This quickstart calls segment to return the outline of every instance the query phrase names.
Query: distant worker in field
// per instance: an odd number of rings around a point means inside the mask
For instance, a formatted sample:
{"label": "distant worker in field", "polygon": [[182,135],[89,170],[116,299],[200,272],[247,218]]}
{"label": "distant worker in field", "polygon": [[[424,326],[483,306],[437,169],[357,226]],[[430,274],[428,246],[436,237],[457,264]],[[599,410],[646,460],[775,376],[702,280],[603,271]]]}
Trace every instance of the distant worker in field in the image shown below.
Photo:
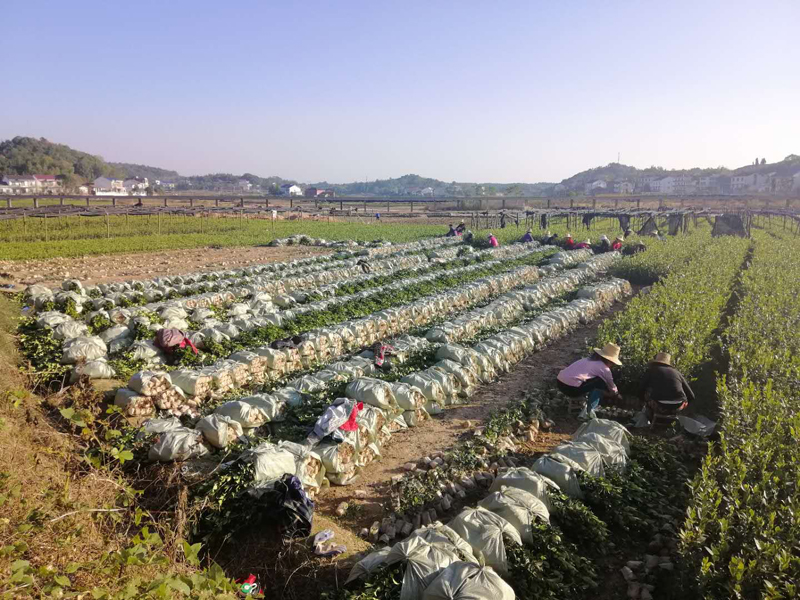
{"label": "distant worker in field", "polygon": [[371,268],[366,259],[360,259],[357,263],[357,265],[361,267],[362,271],[367,274],[371,272]]}
{"label": "distant worker in field", "polygon": [[488,237],[489,245],[494,248],[499,247],[499,243],[496,237],[491,233],[489,233]]}
{"label": "distant worker in field", "polygon": [[547,231],[543,240],[543,244],[551,245],[555,244],[557,240],[558,234],[553,234],[552,235],[550,231]]}
{"label": "distant worker in field", "polygon": [[474,234],[470,231],[472,230],[466,230],[466,231],[463,236],[463,240],[465,243],[469,243],[473,241],[474,237]]}
{"label": "distant worker in field", "polygon": [[660,241],[663,241],[664,239],[663,237],[658,230],[654,230],[651,234],[651,236]]}
{"label": "distant worker in field", "polygon": [[611,243],[606,235],[601,235],[599,252],[604,253],[611,251]]}
{"label": "distant worker in field", "polygon": [[501,212],[500,215],[500,225],[501,229],[505,228],[506,226],[506,214],[503,212]]}
{"label": "distant worker in field", "polygon": [[640,382],[639,397],[644,404],[644,408],[648,421],[652,421],[654,414],[674,415],[687,407],[689,403],[695,401],[695,395],[685,378],[676,368],[671,365],[671,355],[667,353],[658,353],[650,363],[647,371]]}
{"label": "distant worker in field", "polygon": [[456,232],[458,235],[462,235],[466,230],[466,226],[464,220],[461,220],[459,224],[456,228]]}
{"label": "distant worker in field", "polygon": [[457,235],[456,229],[454,228],[453,224],[449,224],[449,230],[446,234],[446,237],[456,237]]}
{"label": "distant worker in field", "polygon": [[632,254],[636,254],[644,251],[647,249],[645,244],[643,242],[639,242],[633,247]]}
{"label": "distant worker in field", "polygon": [[521,238],[521,242],[525,243],[529,243],[534,241],[534,239],[532,235],[532,230],[528,229],[525,235]]}
{"label": "distant worker in field", "polygon": [[620,348],[617,344],[608,343],[601,349],[595,347],[590,357],[578,360],[560,371],[557,376],[557,386],[560,391],[571,398],[587,395],[587,403],[579,418],[593,418],[593,412],[602,400],[608,400],[621,399],[611,371],[611,367],[623,365],[619,360]]}
{"label": "distant worker in field", "polygon": [[375,219],[378,221],[382,220],[381,219],[381,215],[380,213],[376,213],[375,215]]}
{"label": "distant worker in field", "polygon": [[623,239],[622,237],[618,236],[617,236],[614,241],[611,245],[611,250],[614,251],[620,251],[622,247]]}
{"label": "distant worker in field", "polygon": [[591,249],[591,243],[590,239],[586,239],[585,241],[575,245],[575,249]]}
{"label": "distant worker in field", "polygon": [[575,248],[576,245],[571,233],[567,233],[565,241],[565,248],[568,250],[576,249]]}
{"label": "distant worker in field", "polygon": [[633,233],[632,229],[628,228],[624,231],[624,239],[627,239],[630,235],[634,234]]}

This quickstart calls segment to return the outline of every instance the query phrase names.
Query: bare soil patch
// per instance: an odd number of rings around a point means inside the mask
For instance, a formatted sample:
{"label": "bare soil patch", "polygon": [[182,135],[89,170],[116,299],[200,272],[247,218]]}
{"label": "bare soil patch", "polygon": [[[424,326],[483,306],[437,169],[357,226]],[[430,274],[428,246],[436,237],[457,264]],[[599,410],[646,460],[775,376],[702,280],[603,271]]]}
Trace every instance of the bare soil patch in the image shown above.
{"label": "bare soil patch", "polygon": [[185,274],[185,273],[239,268],[258,263],[286,261],[331,252],[327,249],[304,246],[266,247],[215,248],[211,247],[104,256],[92,256],[15,261],[0,260],[0,284],[13,284],[18,290],[35,283],[57,287],[66,278],[76,278],[91,284]]}

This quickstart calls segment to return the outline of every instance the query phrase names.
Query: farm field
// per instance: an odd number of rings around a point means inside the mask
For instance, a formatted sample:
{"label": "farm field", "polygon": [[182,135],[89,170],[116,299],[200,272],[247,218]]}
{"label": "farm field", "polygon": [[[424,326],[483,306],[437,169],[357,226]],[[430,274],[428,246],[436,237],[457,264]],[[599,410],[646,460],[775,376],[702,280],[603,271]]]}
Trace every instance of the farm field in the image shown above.
{"label": "farm field", "polygon": [[[119,237],[125,252],[148,248],[149,253],[86,260],[55,258],[109,253],[106,239],[0,242],[1,269],[36,284],[2,304],[1,428],[12,433],[0,446],[0,504],[7,511],[0,529],[0,595],[10,597],[89,594],[93,597],[236,597],[239,579],[255,574],[268,598],[350,600],[457,597],[447,590],[466,586],[479,598],[784,598],[793,596],[800,573],[796,446],[800,328],[800,241],[790,230],[767,226],[754,227],[751,237],[711,236],[711,223],[703,219],[664,241],[632,235],[621,252],[600,253],[518,241],[525,228],[494,229],[500,248],[483,247],[488,230],[476,231],[475,246],[442,236],[442,225],[277,222],[274,238],[269,223],[243,221],[238,231]],[[656,352],[668,352],[699,394],[685,415],[717,420],[711,434],[688,433],[679,423],[633,429],[639,380]],[[557,371],[608,342],[620,345],[623,366],[613,370],[623,398],[585,422],[555,385]],[[301,244],[271,248],[245,247],[295,235],[366,243],[332,248]],[[166,265],[155,261],[186,236],[207,247],[221,238],[242,249],[183,250]],[[345,549],[332,558],[315,555],[313,536],[328,529]],[[620,233],[617,219],[604,219],[573,233],[578,240]],[[183,330],[187,341],[167,353],[154,342],[160,329]],[[306,508],[281,496],[286,485],[301,485]],[[375,359],[376,344],[392,347],[388,368]],[[549,229],[564,236],[567,224],[554,222]],[[640,240],[647,249],[629,255]]]}

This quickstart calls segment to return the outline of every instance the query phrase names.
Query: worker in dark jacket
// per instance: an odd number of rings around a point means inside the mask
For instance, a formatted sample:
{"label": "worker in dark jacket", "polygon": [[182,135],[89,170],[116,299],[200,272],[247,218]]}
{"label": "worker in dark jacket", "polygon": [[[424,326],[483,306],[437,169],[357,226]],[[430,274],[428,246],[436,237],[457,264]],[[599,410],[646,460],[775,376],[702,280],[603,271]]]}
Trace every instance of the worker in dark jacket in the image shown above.
{"label": "worker in dark jacket", "polygon": [[449,230],[445,236],[446,237],[453,237],[457,236],[457,233],[452,223],[449,226]]}
{"label": "worker in dark jacket", "polygon": [[556,242],[558,235],[557,233],[553,234],[552,235],[550,231],[547,231],[543,240],[543,243],[547,245],[552,245]]}
{"label": "worker in dark jacket", "polygon": [[532,234],[532,230],[528,229],[526,233],[521,239],[521,242],[525,243],[529,243],[534,241]]}
{"label": "worker in dark jacket", "polygon": [[459,224],[456,228],[456,232],[458,235],[462,235],[466,230],[466,226],[464,220],[461,220]]}
{"label": "worker in dark jacket", "polygon": [[606,235],[601,235],[599,253],[605,253],[611,251],[611,243]]}
{"label": "worker in dark jacket", "polygon": [[650,364],[648,369],[640,383],[639,396],[644,403],[648,420],[652,420],[653,413],[674,415],[682,410],[695,399],[694,393],[685,378],[676,368],[671,365],[671,355],[666,353],[658,353]]}

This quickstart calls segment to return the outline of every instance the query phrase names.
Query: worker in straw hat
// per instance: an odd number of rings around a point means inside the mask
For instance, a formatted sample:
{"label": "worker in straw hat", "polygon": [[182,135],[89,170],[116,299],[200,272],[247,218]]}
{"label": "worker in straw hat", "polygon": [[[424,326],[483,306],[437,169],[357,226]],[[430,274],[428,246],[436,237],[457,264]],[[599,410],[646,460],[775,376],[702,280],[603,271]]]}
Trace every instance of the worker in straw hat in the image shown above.
{"label": "worker in straw hat", "polygon": [[591,247],[591,241],[590,239],[586,239],[585,241],[575,245],[575,249],[590,249]]}
{"label": "worker in straw hat", "polygon": [[611,249],[611,243],[606,235],[601,235],[600,239],[600,243],[599,252],[602,253],[609,252]]}
{"label": "worker in straw hat", "polygon": [[456,231],[458,235],[462,235],[466,230],[466,228],[465,221],[462,219],[459,224],[456,228]]}
{"label": "worker in straw hat", "polygon": [[686,408],[689,402],[693,402],[695,398],[693,391],[684,377],[671,363],[671,355],[660,351],[649,364],[648,369],[640,382],[639,396],[643,403],[646,416],[650,422],[654,413],[673,415]]}
{"label": "worker in straw hat", "polygon": [[573,398],[588,395],[587,405],[581,413],[578,418],[594,418],[594,409],[600,404],[601,400],[621,399],[610,368],[615,365],[622,366],[619,359],[620,347],[612,342],[601,348],[594,348],[592,354],[587,358],[580,359],[559,372],[557,376],[557,386],[562,393]]}
{"label": "worker in straw hat", "polygon": [[494,248],[499,247],[499,243],[497,239],[494,235],[493,233],[489,233],[488,236],[489,245]]}
{"label": "worker in straw hat", "polygon": [[556,238],[557,240],[558,235],[557,233],[553,234],[548,230],[545,235],[543,239],[543,243],[547,245],[550,245],[555,244]]}
{"label": "worker in straw hat", "polygon": [[621,251],[623,242],[624,241],[622,237],[621,236],[617,236],[614,241],[611,245],[611,250],[614,251]]}
{"label": "worker in straw hat", "polygon": [[575,242],[570,232],[566,234],[565,243],[565,247],[567,250],[571,250],[575,248]]}
{"label": "worker in straw hat", "polygon": [[526,233],[521,239],[520,241],[523,243],[529,243],[534,241],[532,234],[532,230],[528,229]]}

